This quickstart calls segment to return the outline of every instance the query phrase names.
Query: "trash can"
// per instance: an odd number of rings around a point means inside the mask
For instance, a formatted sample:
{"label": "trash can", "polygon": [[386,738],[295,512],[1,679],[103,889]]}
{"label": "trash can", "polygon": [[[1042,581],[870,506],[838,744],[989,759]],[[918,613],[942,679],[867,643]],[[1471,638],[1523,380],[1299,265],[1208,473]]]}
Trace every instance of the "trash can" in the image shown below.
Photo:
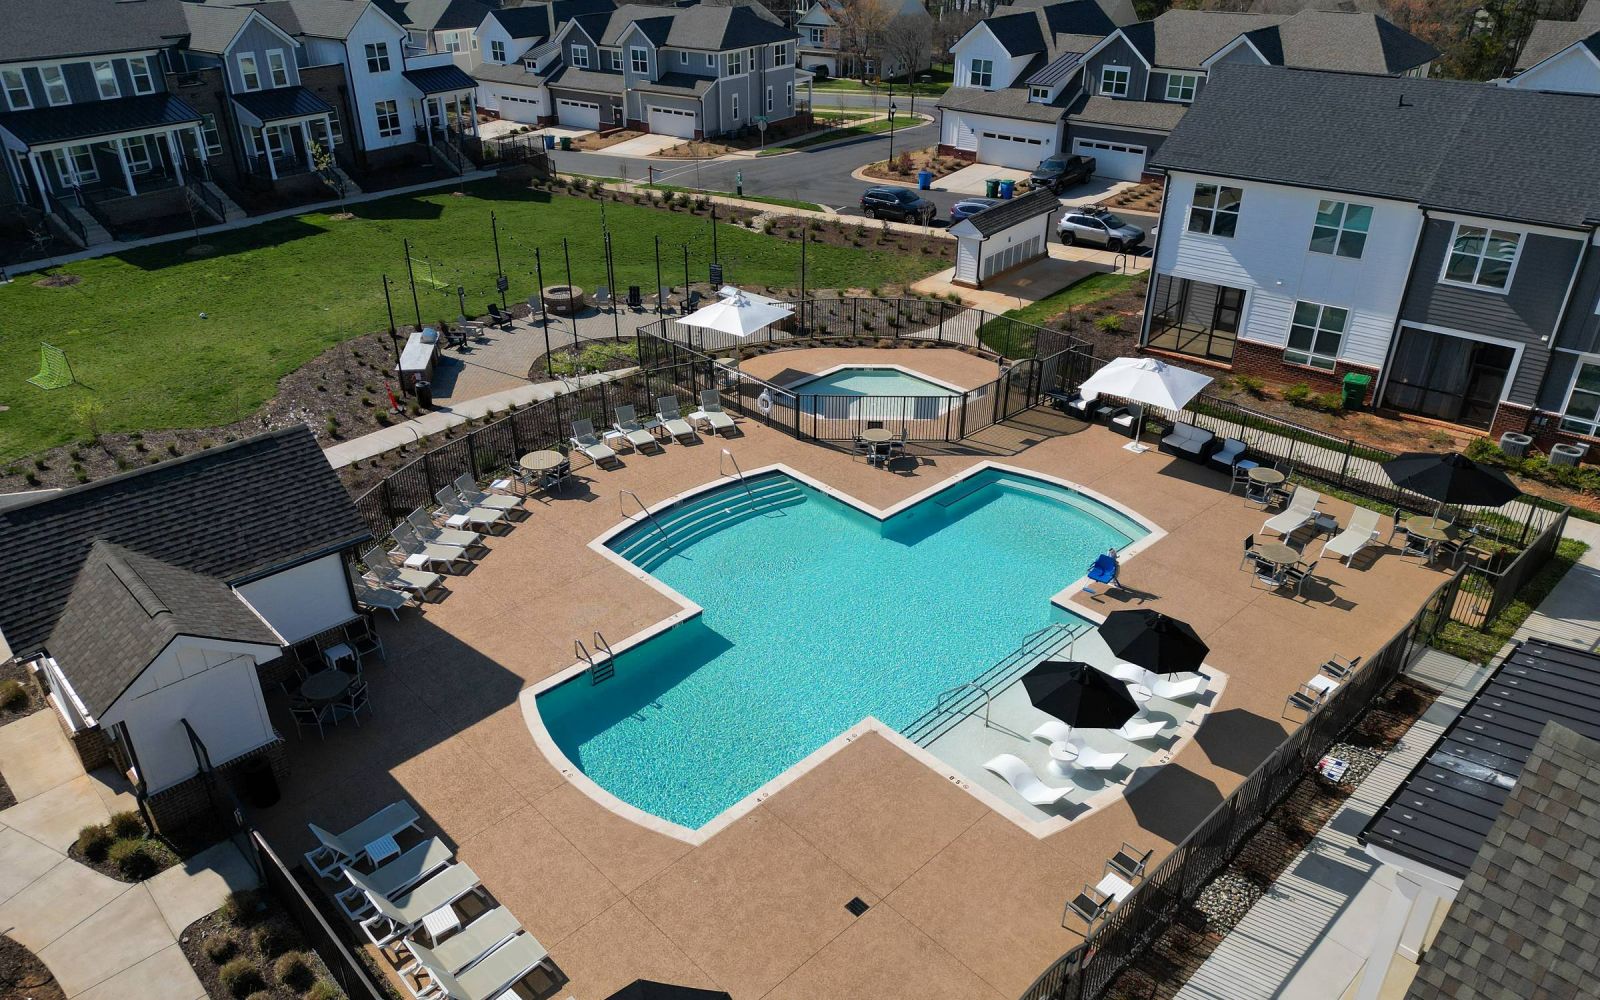
{"label": "trash can", "polygon": [[996,178],[990,178],[985,181],[985,196],[991,198],[997,198],[999,195],[999,180]]}
{"label": "trash can", "polygon": [[556,144],[556,137],[546,133],[543,137],[543,147],[547,150],[555,149]]}
{"label": "trash can", "polygon": [[923,169],[919,171],[917,176],[919,189],[925,191],[931,189],[931,182],[933,178],[931,171]]}
{"label": "trash can", "polygon": [[560,139],[560,147],[562,151],[570,151],[571,147],[571,136],[562,136]]}
{"label": "trash can", "polygon": [[1363,373],[1350,372],[1345,375],[1342,385],[1342,404],[1345,409],[1359,409],[1364,405],[1371,382],[1371,375]]}
{"label": "trash can", "polygon": [[413,390],[419,406],[424,409],[432,409],[433,403],[431,392],[431,381],[424,379],[419,379],[414,382]]}
{"label": "trash can", "polygon": [[1010,179],[1000,180],[998,185],[999,197],[1002,199],[1009,199],[1013,197],[1015,186],[1015,181]]}
{"label": "trash can", "polygon": [[236,772],[236,786],[243,800],[254,809],[270,808],[280,800],[281,793],[269,760],[266,756],[258,756],[241,763]]}

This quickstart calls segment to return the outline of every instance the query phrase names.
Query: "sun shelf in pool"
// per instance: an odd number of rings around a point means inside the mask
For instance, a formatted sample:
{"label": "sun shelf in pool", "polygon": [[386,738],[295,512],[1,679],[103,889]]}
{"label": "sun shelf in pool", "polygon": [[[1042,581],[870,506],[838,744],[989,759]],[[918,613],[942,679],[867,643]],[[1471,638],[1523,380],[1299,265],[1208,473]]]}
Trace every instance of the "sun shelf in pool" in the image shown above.
{"label": "sun shelf in pool", "polygon": [[593,781],[624,802],[681,826],[697,829],[868,715],[902,730],[934,705],[939,693],[979,675],[1015,650],[1027,635],[1052,622],[1088,623],[1051,604],[1051,597],[1083,574],[1096,555],[1146,535],[1139,523],[1082,494],[1031,476],[991,469],[961,480],[882,522],[785,474],[765,474],[694,496],[655,515],[671,544],[647,521],[610,539],[610,548],[702,606],[703,614],[617,655],[614,678],[593,685],[585,674],[537,695],[538,714],[561,752]]}

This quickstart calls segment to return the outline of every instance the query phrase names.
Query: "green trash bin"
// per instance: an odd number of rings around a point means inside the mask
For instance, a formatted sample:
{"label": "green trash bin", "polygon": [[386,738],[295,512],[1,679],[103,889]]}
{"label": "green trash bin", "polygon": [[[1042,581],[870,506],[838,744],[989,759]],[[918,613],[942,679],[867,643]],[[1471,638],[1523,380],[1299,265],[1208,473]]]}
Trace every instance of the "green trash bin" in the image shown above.
{"label": "green trash bin", "polygon": [[990,178],[985,181],[985,196],[992,199],[999,197],[999,188],[1000,182],[998,178]]}
{"label": "green trash bin", "polygon": [[1371,375],[1363,373],[1349,372],[1344,377],[1342,385],[1342,402],[1345,409],[1359,409],[1364,405],[1371,383]]}
{"label": "green trash bin", "polygon": [[560,139],[560,148],[564,151],[570,151],[571,147],[571,136],[562,136]]}

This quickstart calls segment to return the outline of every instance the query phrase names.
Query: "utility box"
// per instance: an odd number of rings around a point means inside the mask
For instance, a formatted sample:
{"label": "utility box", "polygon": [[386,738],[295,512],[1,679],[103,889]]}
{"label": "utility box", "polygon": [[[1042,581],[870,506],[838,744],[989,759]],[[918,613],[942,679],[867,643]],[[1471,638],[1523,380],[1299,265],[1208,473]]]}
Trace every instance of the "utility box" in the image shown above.
{"label": "utility box", "polygon": [[1342,404],[1345,409],[1358,409],[1364,406],[1371,384],[1371,376],[1365,373],[1349,372],[1344,377],[1342,384]]}

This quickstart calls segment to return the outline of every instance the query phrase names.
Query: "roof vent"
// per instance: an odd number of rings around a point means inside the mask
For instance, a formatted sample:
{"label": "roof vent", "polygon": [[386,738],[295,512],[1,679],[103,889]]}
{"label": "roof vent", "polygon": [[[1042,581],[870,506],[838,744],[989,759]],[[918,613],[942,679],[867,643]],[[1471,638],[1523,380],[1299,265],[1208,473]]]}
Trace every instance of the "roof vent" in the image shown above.
{"label": "roof vent", "polygon": [[1397,108],[1403,109],[1413,107],[1405,98],[1402,93],[1398,98]]}

